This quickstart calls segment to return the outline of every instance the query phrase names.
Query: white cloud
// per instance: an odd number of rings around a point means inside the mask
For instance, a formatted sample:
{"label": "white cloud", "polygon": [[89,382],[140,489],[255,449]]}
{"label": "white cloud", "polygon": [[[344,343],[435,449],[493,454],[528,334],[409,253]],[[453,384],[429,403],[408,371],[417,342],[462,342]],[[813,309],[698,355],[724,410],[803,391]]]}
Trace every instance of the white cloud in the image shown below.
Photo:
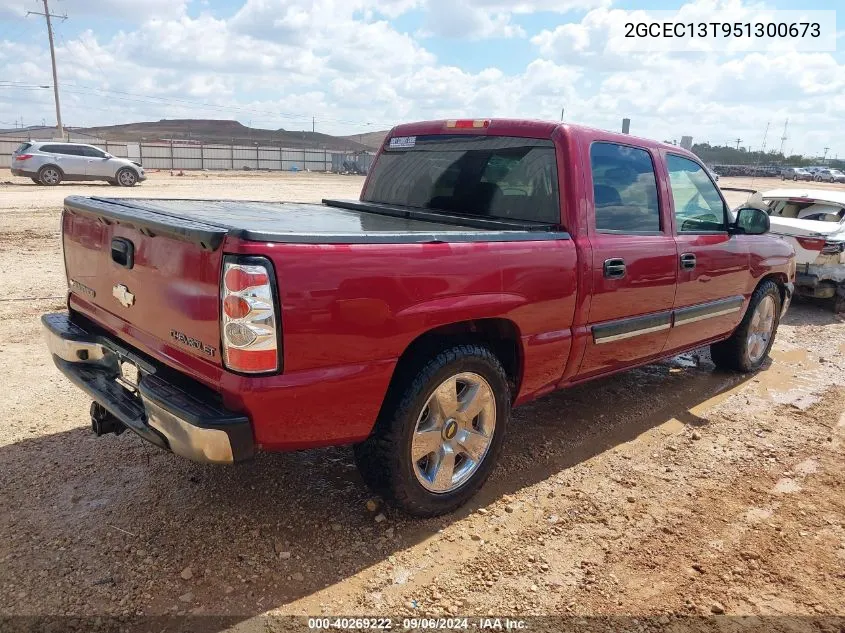
{"label": "white cloud", "polygon": [[[633,118],[633,133],[660,139],[677,138],[684,134],[716,143],[739,137],[758,148],[770,120],[769,147],[789,116],[792,140],[784,147],[811,152],[840,144],[845,155],[845,133],[841,128],[841,104],[845,102],[845,66],[840,55],[788,51],[757,53],[634,53],[617,49],[608,36],[610,29],[638,14],[611,8],[601,0],[527,0],[509,5],[503,0],[399,0],[384,4],[369,0],[247,0],[241,9],[227,18],[209,11],[191,18],[181,8],[169,16],[145,18],[108,38],[90,31],[57,43],[65,122],[76,126],[171,117],[233,118],[270,128],[309,129],[312,115],[317,117],[317,129],[335,134],[377,129],[402,121],[430,118],[505,116],[557,119],[565,106],[567,120],[618,130],[623,116]],[[492,66],[471,72],[460,56],[439,58],[427,49],[431,41],[398,30],[390,18],[413,9],[420,12],[425,31],[465,39],[500,39],[472,46],[511,46],[507,38],[527,37],[535,54],[515,71]],[[0,62],[5,78],[46,85],[51,83],[49,56],[44,42],[34,39],[0,44]],[[40,89],[0,88],[0,121],[13,121],[23,114],[37,121],[53,118],[52,92]],[[586,14],[557,14],[541,32],[524,34],[517,13],[553,9],[561,12],[580,7]],[[737,0],[694,0],[684,10],[693,16],[718,6],[734,12],[747,8]],[[0,0],[0,8],[11,6],[10,0]]]}
{"label": "white cloud", "polygon": [[465,38],[473,40],[499,38],[525,37],[525,31],[519,26],[511,22],[510,14],[504,11],[493,12],[487,8],[478,7],[472,0],[428,0],[426,7],[426,19],[420,35],[424,37],[434,35],[450,38]]}

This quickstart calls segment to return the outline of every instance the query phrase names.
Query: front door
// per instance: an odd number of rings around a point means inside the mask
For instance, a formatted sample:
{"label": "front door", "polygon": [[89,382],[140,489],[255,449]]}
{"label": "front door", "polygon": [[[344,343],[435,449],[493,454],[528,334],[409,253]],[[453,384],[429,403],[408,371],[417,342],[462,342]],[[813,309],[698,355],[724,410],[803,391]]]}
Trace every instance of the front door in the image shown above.
{"label": "front door", "polygon": [[588,150],[595,213],[591,214],[590,239],[592,250],[592,299],[588,323],[591,331],[577,378],[583,378],[625,367],[662,352],[668,337],[677,278],[677,252],[665,203],[661,205],[654,165],[654,156],[647,150],[611,142],[593,142]]}
{"label": "front door", "polygon": [[111,159],[107,158],[105,152],[93,147],[84,147],[83,149],[86,156],[87,164],[87,168],[86,175],[90,177],[114,177],[115,170]]}
{"label": "front door", "polygon": [[667,152],[665,156],[671,193],[674,225],[679,256],[677,262],[679,276],[675,305],[674,326],[670,332],[667,350],[677,350],[731,331],[741,320],[749,265],[748,250],[743,240],[729,234],[727,228],[727,205],[705,169],[694,160]]}

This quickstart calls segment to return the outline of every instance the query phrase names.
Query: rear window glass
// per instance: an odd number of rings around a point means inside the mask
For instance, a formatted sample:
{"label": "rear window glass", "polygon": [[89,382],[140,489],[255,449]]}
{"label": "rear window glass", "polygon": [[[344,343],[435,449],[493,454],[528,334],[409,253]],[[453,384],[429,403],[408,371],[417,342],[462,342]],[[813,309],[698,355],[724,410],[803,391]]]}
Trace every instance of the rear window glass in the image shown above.
{"label": "rear window glass", "polygon": [[774,199],[768,202],[767,211],[770,216],[774,216],[806,220],[814,220],[839,223],[845,219],[845,208],[838,205],[822,201],[810,200]]}
{"label": "rear window glass", "polygon": [[596,230],[600,232],[621,233],[652,233],[661,231],[657,185],[652,161],[648,152],[642,149],[606,142],[597,142],[592,144],[590,152],[594,194]]}
{"label": "rear window glass", "polygon": [[16,149],[13,153],[21,153],[27,150],[27,149],[31,147],[31,143],[21,143]]}
{"label": "rear window glass", "polygon": [[525,138],[458,135],[434,135],[407,138],[384,151],[376,162],[362,197],[364,201],[427,209],[465,215],[558,224],[560,220],[557,171],[554,147],[552,141]]}
{"label": "rear window glass", "polygon": [[47,153],[51,153],[64,155],[83,156],[85,155],[82,147],[74,145],[62,144],[55,145],[46,145],[42,146],[41,151]]}

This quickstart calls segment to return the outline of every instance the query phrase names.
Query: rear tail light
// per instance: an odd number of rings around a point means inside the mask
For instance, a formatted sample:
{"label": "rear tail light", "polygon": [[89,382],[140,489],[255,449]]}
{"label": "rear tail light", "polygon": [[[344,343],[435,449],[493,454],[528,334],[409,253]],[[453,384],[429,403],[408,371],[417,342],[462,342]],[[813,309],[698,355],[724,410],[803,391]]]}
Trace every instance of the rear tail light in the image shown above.
{"label": "rear tail light", "polygon": [[807,250],[820,251],[824,248],[826,243],[823,238],[796,237],[795,239],[799,244],[803,248]]}
{"label": "rear tail light", "polygon": [[33,155],[31,154],[20,154],[14,156],[14,160],[17,161],[25,161],[33,157]]}
{"label": "rear tail light", "polygon": [[223,356],[226,367],[234,371],[246,373],[260,373],[273,372],[279,370],[278,321],[277,306],[272,279],[272,267],[269,261],[260,257],[225,257],[221,287],[222,311],[221,315]]}

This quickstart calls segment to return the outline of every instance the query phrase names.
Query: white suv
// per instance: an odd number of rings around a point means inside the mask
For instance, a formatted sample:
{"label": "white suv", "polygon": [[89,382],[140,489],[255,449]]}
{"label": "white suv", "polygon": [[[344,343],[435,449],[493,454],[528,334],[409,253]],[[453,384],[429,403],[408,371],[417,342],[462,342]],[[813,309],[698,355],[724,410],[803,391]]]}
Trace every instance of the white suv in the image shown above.
{"label": "white suv", "polygon": [[20,144],[13,154],[11,168],[12,174],[16,176],[30,177],[37,184],[50,186],[57,185],[64,180],[77,181],[102,180],[112,185],[130,187],[146,179],[143,168],[140,163],[116,157],[92,145],[46,141],[34,141]]}

